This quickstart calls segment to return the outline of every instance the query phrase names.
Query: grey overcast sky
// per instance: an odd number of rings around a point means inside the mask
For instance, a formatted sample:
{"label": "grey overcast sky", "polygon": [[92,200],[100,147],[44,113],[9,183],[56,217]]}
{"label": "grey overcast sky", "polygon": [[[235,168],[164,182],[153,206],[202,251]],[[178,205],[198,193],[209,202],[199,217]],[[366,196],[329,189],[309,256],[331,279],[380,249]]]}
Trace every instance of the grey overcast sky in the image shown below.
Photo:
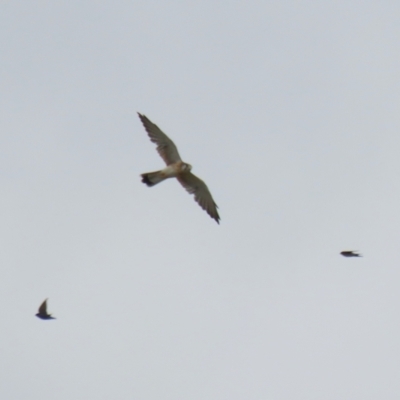
{"label": "grey overcast sky", "polygon": [[[0,398],[6,400],[161,400],[398,400],[400,393],[400,109],[400,3],[396,1],[150,1],[3,1],[0,5],[0,206],[1,318]],[[150,189],[140,182],[140,173],[159,169],[164,165],[136,115],[138,111],[148,116],[175,141],[183,159],[193,165],[193,172],[206,181],[220,209],[221,225],[217,225],[173,179]],[[45,322],[34,317],[40,304],[48,297],[49,310],[58,320]],[[343,250],[360,250],[364,258],[346,259],[338,254]]]}

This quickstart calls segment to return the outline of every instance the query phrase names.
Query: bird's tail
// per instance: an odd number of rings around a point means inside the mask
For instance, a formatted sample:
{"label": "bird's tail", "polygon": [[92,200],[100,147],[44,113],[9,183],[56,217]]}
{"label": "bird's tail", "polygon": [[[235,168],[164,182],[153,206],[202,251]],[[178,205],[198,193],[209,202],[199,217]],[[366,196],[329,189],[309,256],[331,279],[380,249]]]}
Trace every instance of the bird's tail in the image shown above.
{"label": "bird's tail", "polygon": [[164,174],[162,174],[162,171],[158,171],[154,172],[146,173],[141,174],[143,184],[144,183],[150,187],[155,185],[163,181],[165,178]]}

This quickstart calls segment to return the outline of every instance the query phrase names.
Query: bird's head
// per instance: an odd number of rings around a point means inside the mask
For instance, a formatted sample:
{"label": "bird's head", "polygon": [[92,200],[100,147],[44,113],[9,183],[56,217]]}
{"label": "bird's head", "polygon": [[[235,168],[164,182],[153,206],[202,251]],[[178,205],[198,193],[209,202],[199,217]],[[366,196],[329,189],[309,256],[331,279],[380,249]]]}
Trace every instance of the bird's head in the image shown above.
{"label": "bird's head", "polygon": [[190,172],[192,168],[192,166],[191,165],[187,163],[183,163],[182,166],[182,171],[186,172]]}

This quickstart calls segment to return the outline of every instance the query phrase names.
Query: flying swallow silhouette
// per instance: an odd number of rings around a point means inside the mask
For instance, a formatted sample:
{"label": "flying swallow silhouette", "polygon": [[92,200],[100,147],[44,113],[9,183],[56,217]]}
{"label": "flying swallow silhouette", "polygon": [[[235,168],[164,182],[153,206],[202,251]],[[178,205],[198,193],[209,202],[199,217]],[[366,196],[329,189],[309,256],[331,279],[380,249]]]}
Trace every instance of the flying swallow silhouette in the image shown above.
{"label": "flying swallow silhouette", "polygon": [[345,257],[361,257],[363,256],[354,251],[342,251],[340,254]]}
{"label": "flying swallow silhouette", "polygon": [[47,311],[47,299],[45,299],[38,309],[38,313],[35,315],[39,318],[45,320],[56,319],[50,315],[52,314],[48,314]]}

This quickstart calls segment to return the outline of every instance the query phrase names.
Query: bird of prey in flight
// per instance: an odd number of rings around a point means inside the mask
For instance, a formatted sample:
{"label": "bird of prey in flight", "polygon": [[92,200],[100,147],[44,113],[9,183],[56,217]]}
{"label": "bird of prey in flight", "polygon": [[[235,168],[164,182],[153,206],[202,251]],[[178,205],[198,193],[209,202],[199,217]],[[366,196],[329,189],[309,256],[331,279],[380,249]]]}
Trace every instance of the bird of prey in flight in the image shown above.
{"label": "bird of prey in flight", "polygon": [[47,311],[47,299],[45,299],[41,305],[38,310],[38,313],[35,315],[39,318],[45,320],[56,319],[50,315],[52,314],[48,314]]}
{"label": "bird of prey in flight", "polygon": [[342,251],[340,254],[345,257],[362,257],[361,255],[354,251]]}
{"label": "bird of prey in flight", "polygon": [[157,151],[168,167],[158,171],[141,174],[142,182],[151,187],[169,178],[176,178],[189,194],[193,194],[196,202],[219,224],[220,218],[217,209],[218,207],[214,201],[208,188],[204,182],[198,177],[191,173],[192,166],[182,161],[177,148],[173,141],[156,125],[149,120],[145,115],[138,113],[140,119],[151,141],[157,145]]}

